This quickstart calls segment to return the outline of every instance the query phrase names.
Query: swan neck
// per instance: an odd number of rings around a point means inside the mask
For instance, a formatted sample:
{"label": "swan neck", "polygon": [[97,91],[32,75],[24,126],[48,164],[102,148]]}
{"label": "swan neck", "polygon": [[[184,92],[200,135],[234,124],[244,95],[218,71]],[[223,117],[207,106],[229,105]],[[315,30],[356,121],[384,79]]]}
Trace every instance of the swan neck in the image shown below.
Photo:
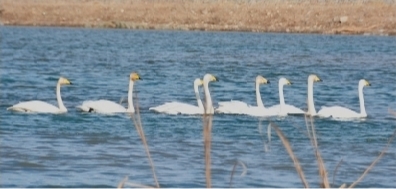
{"label": "swan neck", "polygon": [[255,85],[256,91],[256,98],[257,106],[260,107],[264,108],[264,105],[261,98],[260,87],[259,83],[257,81],[256,83],[256,87]]}
{"label": "swan neck", "polygon": [[308,114],[312,115],[310,116],[316,115],[316,112],[314,104],[313,95],[313,82],[312,80],[308,80]]}
{"label": "swan neck", "polygon": [[195,93],[198,106],[200,109],[203,109],[203,104],[200,98],[198,85],[194,85],[194,91]]}
{"label": "swan neck", "polygon": [[208,85],[209,82],[208,81],[204,81],[204,87],[205,99],[206,103],[205,114],[213,114],[213,108],[212,101],[209,90]]}
{"label": "swan neck", "polygon": [[359,99],[360,105],[361,115],[362,115],[366,116],[367,114],[365,108],[364,98],[363,91],[363,86],[359,86],[358,93],[359,91]]}
{"label": "swan neck", "polygon": [[129,83],[128,97],[127,102],[128,100],[128,111],[130,111],[134,112],[133,99],[133,89],[134,83],[135,82],[131,81]]}
{"label": "swan neck", "polygon": [[64,112],[68,111],[67,110],[63,103],[60,92],[61,85],[58,83],[56,88],[56,92],[57,100],[60,111]]}
{"label": "swan neck", "polygon": [[283,84],[279,83],[279,87],[278,85],[279,89],[279,93],[280,103],[281,106],[285,105],[284,95],[283,90]]}

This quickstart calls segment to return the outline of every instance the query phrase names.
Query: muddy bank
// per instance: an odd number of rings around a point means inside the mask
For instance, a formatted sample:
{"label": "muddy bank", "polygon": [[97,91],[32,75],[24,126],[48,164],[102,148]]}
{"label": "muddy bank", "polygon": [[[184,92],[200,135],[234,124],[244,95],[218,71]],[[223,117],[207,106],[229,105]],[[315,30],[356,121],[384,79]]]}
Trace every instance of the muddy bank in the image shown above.
{"label": "muddy bank", "polygon": [[9,25],[42,26],[58,26],[112,28],[149,29],[192,30],[229,31],[274,32],[339,34],[363,34],[386,35],[396,35],[396,0],[351,0],[347,1],[305,0],[272,0],[268,1],[260,0],[151,0],[0,0],[0,24]]}

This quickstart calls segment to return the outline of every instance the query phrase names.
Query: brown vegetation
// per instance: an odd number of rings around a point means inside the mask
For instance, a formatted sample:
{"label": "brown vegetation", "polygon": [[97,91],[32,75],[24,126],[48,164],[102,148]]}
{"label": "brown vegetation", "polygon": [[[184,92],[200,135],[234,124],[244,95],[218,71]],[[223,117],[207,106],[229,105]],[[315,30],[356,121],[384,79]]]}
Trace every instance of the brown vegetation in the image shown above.
{"label": "brown vegetation", "polygon": [[196,30],[231,31],[274,32],[342,34],[361,34],[396,35],[396,1],[392,0],[269,0],[146,0],[0,0],[0,20],[3,25],[54,26],[95,27],[149,29]]}

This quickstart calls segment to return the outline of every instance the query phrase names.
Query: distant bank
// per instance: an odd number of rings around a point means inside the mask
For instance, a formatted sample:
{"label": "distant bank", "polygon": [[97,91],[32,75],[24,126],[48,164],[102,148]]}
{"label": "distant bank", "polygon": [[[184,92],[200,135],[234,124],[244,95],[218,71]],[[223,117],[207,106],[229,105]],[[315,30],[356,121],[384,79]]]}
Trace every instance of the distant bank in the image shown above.
{"label": "distant bank", "polygon": [[356,34],[379,35],[396,35],[396,0],[0,0],[0,23],[6,25],[43,26],[60,26],[106,28],[154,29],[185,30],[233,31],[270,32],[314,33],[333,34]]}

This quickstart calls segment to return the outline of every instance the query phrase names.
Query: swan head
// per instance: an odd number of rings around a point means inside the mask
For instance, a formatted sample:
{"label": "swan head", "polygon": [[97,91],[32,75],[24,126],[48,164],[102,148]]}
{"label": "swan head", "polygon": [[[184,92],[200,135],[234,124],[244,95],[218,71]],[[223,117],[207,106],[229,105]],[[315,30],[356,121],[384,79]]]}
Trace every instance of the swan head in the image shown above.
{"label": "swan head", "polygon": [[280,80],[279,78],[279,85],[291,85],[292,84],[289,80],[285,78],[281,78]]}
{"label": "swan head", "polygon": [[313,74],[311,74],[310,76],[309,74],[308,81],[317,82],[321,82],[322,81],[317,75]]}
{"label": "swan head", "polygon": [[372,85],[369,83],[370,82],[365,79],[361,79],[359,82],[359,87],[370,86]]}
{"label": "swan head", "polygon": [[203,85],[203,80],[199,78],[196,78],[194,81],[194,86],[199,86]]}
{"label": "swan head", "polygon": [[218,79],[214,76],[211,74],[205,74],[204,79],[203,77],[203,81],[209,83],[207,82],[214,81],[218,81]]}
{"label": "swan head", "polygon": [[264,76],[258,75],[256,78],[256,83],[259,84],[269,84],[270,82],[270,81],[263,77]]}
{"label": "swan head", "polygon": [[67,78],[61,77],[60,77],[58,81],[58,84],[63,85],[71,85],[72,84]]}
{"label": "swan head", "polygon": [[140,75],[134,72],[132,72],[129,77],[130,78],[130,82],[131,81],[141,80],[140,76],[138,76]]}

